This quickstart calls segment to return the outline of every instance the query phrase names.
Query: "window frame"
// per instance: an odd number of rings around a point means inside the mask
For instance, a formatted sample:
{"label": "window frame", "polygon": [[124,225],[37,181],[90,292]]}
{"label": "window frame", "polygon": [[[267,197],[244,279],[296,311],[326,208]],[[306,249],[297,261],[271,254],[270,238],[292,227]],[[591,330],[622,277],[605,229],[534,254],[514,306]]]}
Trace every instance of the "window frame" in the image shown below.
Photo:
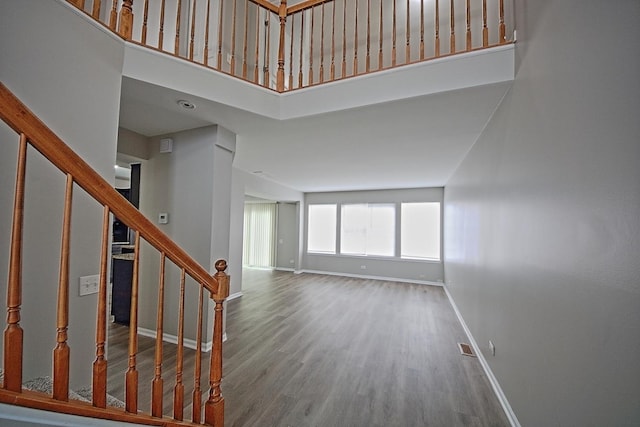
{"label": "window frame", "polygon": [[[403,202],[399,203],[398,215],[400,218],[400,225],[399,229],[400,237],[400,244],[398,248],[398,255],[400,259],[407,260],[442,262],[442,224],[443,220],[442,215],[442,203],[434,201],[422,201],[420,202]],[[403,255],[403,238],[402,240],[404,220],[402,220],[403,210],[403,205],[408,205],[411,204],[424,204],[437,205],[438,220],[437,227],[437,243],[438,249],[437,248],[438,257],[427,257]]]}
{"label": "window frame", "polygon": [[[396,257],[397,247],[396,249],[397,234],[396,230],[397,214],[397,203],[386,203],[344,203],[340,204],[339,214],[341,219],[339,230],[340,235],[339,252],[340,255],[349,256],[378,257],[383,258],[392,258]],[[366,251],[371,250],[366,244],[371,241],[366,232],[372,229],[365,226],[364,247],[364,253],[354,252],[345,252],[344,241],[349,231],[344,229],[345,221],[345,207],[350,207],[361,206],[366,208],[369,216],[367,220],[371,221],[375,219],[371,216],[372,210],[378,207],[383,208],[387,208],[392,207],[393,211],[392,216],[393,223],[391,225],[392,233],[390,245],[391,247],[391,253],[390,255],[379,253],[369,253]],[[370,236],[373,238],[376,236]]]}
{"label": "window frame", "polygon": [[[336,202],[312,202],[307,204],[307,212],[305,235],[305,253],[314,256],[323,256],[347,258],[374,259],[392,261],[438,263],[442,263],[442,238],[443,222],[442,201],[430,199],[424,200],[414,199],[412,198],[408,200],[398,201],[391,201],[379,200],[364,202],[359,200]],[[342,207],[345,205],[394,205],[395,213],[394,236],[394,249],[393,256],[349,253],[342,252]],[[438,211],[439,229],[437,234],[439,258],[406,256],[402,256],[402,204],[431,203],[438,205]],[[334,236],[335,247],[332,252],[324,251],[309,250],[309,244],[310,218],[309,214],[311,207],[318,205],[328,205],[335,206],[335,225]]]}
{"label": "window frame", "polygon": [[[337,255],[338,253],[337,249],[339,244],[338,237],[336,231],[339,226],[338,212],[339,212],[339,203],[314,203],[312,204],[308,204],[306,212],[307,214],[306,222],[307,226],[306,233],[306,253],[317,255]],[[325,250],[312,250],[309,248],[310,242],[311,218],[312,217],[311,212],[313,206],[332,206],[335,208],[334,217],[334,226],[333,247],[333,251]]]}

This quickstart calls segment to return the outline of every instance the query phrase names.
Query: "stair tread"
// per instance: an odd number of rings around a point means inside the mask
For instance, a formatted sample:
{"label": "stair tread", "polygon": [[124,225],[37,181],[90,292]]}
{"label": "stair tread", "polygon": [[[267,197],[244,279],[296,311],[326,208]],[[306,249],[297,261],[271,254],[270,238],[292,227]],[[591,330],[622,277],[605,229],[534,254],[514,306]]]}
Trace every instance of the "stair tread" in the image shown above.
{"label": "stair tread", "polygon": [[[23,388],[27,390],[40,392],[48,394],[52,394],[53,384],[53,379],[49,376],[44,376],[31,379],[23,383]],[[92,390],[91,385],[77,390],[69,390],[69,399],[87,402],[92,402]],[[123,402],[107,393],[107,406],[119,408],[125,408],[124,402]],[[0,384],[3,383],[4,377],[4,373],[2,369],[0,369]]]}

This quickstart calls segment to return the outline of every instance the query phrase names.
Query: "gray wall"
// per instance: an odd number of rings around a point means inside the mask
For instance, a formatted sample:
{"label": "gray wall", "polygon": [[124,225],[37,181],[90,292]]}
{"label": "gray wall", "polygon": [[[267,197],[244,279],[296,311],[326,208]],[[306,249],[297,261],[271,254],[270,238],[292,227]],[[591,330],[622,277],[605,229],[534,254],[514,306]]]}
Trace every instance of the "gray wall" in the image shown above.
{"label": "gray wall", "polygon": [[296,260],[298,257],[298,250],[299,242],[298,240],[299,204],[291,203],[277,203],[277,224],[276,247],[276,258],[275,267],[278,269],[289,269],[294,270],[296,265]]}
{"label": "gray wall", "polygon": [[149,157],[150,151],[148,138],[142,135],[127,129],[120,127],[118,130],[117,153],[118,159],[127,160],[132,162],[150,158]]}
{"label": "gray wall", "polygon": [[[368,276],[422,282],[442,282],[444,276],[442,262],[399,259],[401,258],[385,259],[378,257],[368,257],[337,255],[315,254],[303,253],[303,270],[338,273],[351,275]],[[420,188],[418,189],[384,190],[316,193],[306,193],[304,213],[308,212],[308,205],[316,203],[364,203],[368,202],[379,203],[424,202],[443,202],[443,188]],[[304,249],[306,252],[306,232],[304,238]],[[306,213],[305,215],[305,230],[306,228]],[[367,267],[363,270],[361,266]]]}
{"label": "gray wall", "polygon": [[[245,195],[256,197],[268,200],[301,204],[304,197],[303,193],[238,169],[233,167],[232,176],[232,184],[229,245],[229,275],[231,273],[230,294],[236,294],[242,292],[242,253],[243,231],[244,205]],[[297,269],[300,265],[301,232],[300,228],[302,223],[299,208],[297,214],[298,219],[296,223],[289,226],[299,228],[296,232],[291,231],[291,236],[298,241],[296,248],[297,252],[295,265],[289,268]]]}
{"label": "gray wall", "polygon": [[[445,188],[445,275],[448,288],[522,425],[529,426],[637,426],[640,422],[640,366],[637,355],[640,348],[640,150],[640,27],[636,24],[640,13],[640,1],[532,1],[517,0],[517,74],[514,85],[479,139]],[[494,358],[487,349],[490,338],[497,346]]]}
{"label": "gray wall", "polygon": [[[28,2],[17,0],[3,0],[0,5],[0,80],[68,144],[106,179],[113,183],[123,50],[122,42],[77,17],[64,2],[50,1]],[[25,331],[24,354],[24,379],[51,374],[51,352],[55,345],[55,306],[59,265],[60,237],[64,191],[64,176],[31,150],[27,167],[27,198],[25,212],[22,327]],[[84,386],[90,383],[92,362],[95,358],[96,295],[78,297],[78,280],[80,276],[99,273],[101,208],[79,190],[74,192],[70,272],[70,315],[69,344],[71,348],[71,387]],[[17,137],[4,126],[0,125],[0,215],[0,294],[5,302],[8,252],[17,146]]]}
{"label": "gray wall", "polygon": [[[173,153],[159,153],[159,137],[150,138],[149,160],[142,163],[140,211],[157,223],[158,213],[165,212],[169,214],[169,223],[157,225],[199,263],[214,272],[213,263],[216,258],[228,258],[229,237],[228,233],[231,160],[234,141],[233,134],[217,126],[210,126],[169,135],[173,140]],[[140,326],[153,331],[156,327],[157,285],[158,281],[159,253],[149,247],[143,249],[141,258],[140,317]],[[177,336],[179,291],[179,271],[168,262],[165,296],[165,333]],[[185,297],[185,338],[195,340],[196,334],[198,288],[193,280],[188,280]],[[209,318],[204,321],[207,327],[207,341],[211,338],[213,313],[209,312]]]}

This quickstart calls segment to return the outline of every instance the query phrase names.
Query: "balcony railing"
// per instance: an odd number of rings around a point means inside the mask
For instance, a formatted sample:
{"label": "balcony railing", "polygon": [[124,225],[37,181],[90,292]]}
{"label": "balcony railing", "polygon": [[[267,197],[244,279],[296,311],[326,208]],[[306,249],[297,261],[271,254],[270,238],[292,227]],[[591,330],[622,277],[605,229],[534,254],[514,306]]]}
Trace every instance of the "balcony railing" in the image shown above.
{"label": "balcony railing", "polygon": [[437,58],[508,43],[505,4],[505,0],[309,0],[289,5],[283,0],[278,5],[262,0],[67,0],[128,40],[161,51],[274,90],[282,92]]}

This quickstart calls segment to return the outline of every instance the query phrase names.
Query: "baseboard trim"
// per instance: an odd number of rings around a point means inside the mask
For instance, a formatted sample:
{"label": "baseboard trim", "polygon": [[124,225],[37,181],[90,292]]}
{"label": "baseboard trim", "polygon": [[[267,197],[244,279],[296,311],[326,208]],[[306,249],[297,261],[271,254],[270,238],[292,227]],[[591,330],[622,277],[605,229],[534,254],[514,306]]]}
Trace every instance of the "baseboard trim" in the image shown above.
{"label": "baseboard trim", "polygon": [[295,272],[295,269],[293,268],[277,267],[273,270],[280,271],[291,272]]}
{"label": "baseboard trim", "polygon": [[515,414],[490,367],[471,332],[465,322],[447,287],[443,286],[445,292],[449,301],[471,344],[474,349],[478,359],[489,380],[490,383],[504,411],[506,416],[512,427],[521,427],[521,426]]}
{"label": "baseboard trim", "polygon": [[243,296],[243,294],[240,290],[239,292],[236,292],[228,296],[226,300],[229,301],[239,298]]}
{"label": "baseboard trim", "polygon": [[[157,335],[155,330],[151,330],[141,327],[137,327],[138,334],[143,336],[148,337],[155,339]],[[178,344],[178,336],[166,333],[163,333],[163,341],[174,344]],[[197,348],[197,341],[190,339],[185,338],[183,342],[184,346],[191,349],[196,350]],[[212,341],[202,342],[202,351],[207,352],[211,351],[212,347]],[[223,341],[227,340],[226,339],[226,332],[223,336]]]}
{"label": "baseboard trim", "polygon": [[332,272],[326,271],[308,270],[304,270],[296,271],[295,274],[305,273],[338,276],[358,278],[374,280],[391,281],[408,283],[426,285],[443,287],[443,282],[438,282],[400,278],[389,277],[369,275],[363,275],[347,273]]}

